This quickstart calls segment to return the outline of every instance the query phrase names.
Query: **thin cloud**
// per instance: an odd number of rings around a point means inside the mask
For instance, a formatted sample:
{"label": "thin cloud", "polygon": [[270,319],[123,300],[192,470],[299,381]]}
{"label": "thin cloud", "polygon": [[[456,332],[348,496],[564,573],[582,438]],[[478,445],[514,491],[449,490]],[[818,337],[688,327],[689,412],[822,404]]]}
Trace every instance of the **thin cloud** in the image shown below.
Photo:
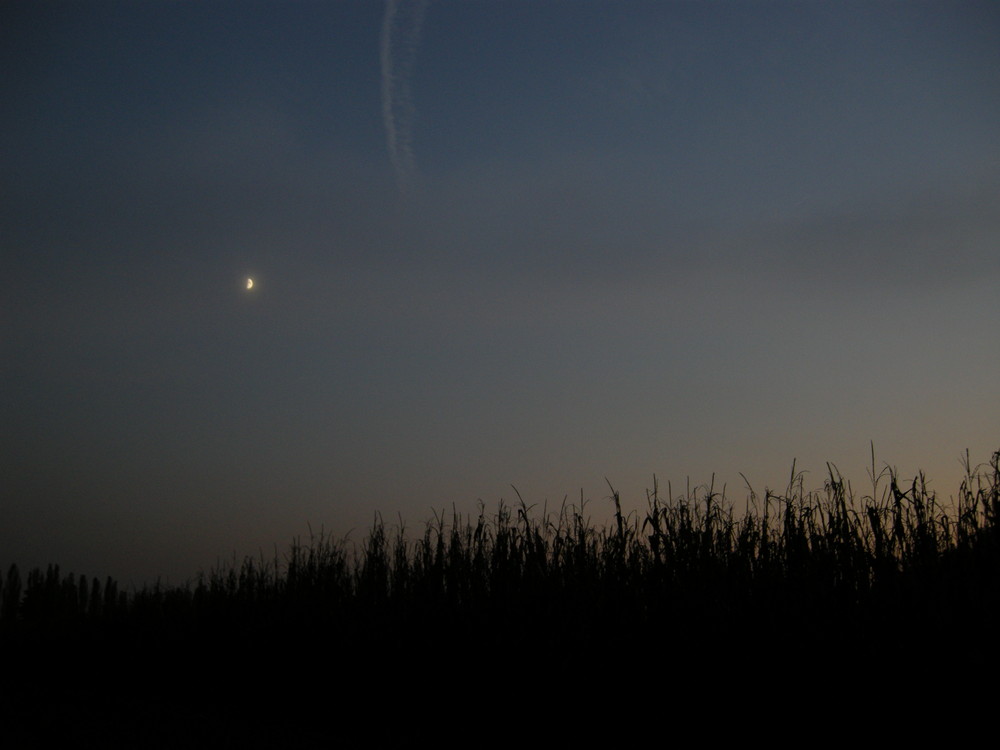
{"label": "thin cloud", "polygon": [[414,111],[410,83],[420,40],[427,0],[387,0],[380,42],[382,115],[386,134],[389,156],[396,174],[398,186],[403,194],[411,189],[416,171],[412,139],[412,123]]}

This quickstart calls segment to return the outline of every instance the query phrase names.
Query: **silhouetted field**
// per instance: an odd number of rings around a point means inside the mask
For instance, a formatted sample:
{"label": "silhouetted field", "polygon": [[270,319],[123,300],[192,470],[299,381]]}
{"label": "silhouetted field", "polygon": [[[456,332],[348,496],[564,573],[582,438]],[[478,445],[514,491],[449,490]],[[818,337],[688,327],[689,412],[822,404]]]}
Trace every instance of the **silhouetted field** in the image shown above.
{"label": "silhouetted field", "polygon": [[912,691],[975,691],[976,674],[995,669],[1000,605],[1000,457],[997,451],[988,464],[970,469],[956,496],[945,505],[926,487],[923,474],[904,484],[888,469],[872,478],[872,494],[858,497],[832,466],[823,489],[806,493],[795,473],[784,493],[750,497],[743,515],[710,488],[677,498],[651,490],[645,515],[623,515],[616,492],[611,524],[594,528],[581,505],[564,505],[557,513],[537,514],[523,502],[466,518],[437,516],[416,534],[378,522],[358,546],[322,535],[294,543],[286,554],[214,570],[183,587],[122,591],[115,583],[65,575],[55,566],[22,574],[13,565],[2,578],[0,626],[6,735],[26,742],[57,733],[85,744],[145,747],[330,746],[349,741],[396,744],[423,735],[451,745],[465,736],[515,737],[527,715],[554,742],[623,734],[650,721],[678,727],[738,714],[748,721],[767,709],[783,713],[787,731],[808,731],[802,711],[831,711],[851,700],[879,713],[915,709]]}

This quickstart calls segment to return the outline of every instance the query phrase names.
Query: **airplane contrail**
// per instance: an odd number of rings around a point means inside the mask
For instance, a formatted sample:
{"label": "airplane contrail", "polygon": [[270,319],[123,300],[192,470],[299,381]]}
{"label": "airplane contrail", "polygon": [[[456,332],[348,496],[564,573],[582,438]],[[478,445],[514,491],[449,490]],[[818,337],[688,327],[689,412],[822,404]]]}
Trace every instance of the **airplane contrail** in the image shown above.
{"label": "airplane contrail", "polygon": [[400,192],[405,194],[410,190],[416,171],[411,129],[414,110],[410,88],[410,82],[417,52],[427,0],[387,0],[383,22],[380,42],[382,115],[386,134],[389,156],[395,171]]}

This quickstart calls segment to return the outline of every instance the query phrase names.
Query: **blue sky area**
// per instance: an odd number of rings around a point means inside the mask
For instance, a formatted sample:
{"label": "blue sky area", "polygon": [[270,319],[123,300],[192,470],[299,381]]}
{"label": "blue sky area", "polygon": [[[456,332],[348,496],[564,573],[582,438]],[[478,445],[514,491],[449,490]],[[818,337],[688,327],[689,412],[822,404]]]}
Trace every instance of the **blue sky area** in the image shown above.
{"label": "blue sky area", "polygon": [[965,449],[975,465],[1000,447],[1000,7],[990,2],[398,2],[4,3],[0,11],[0,384],[0,566],[60,563],[64,570],[140,583],[160,575],[176,584],[223,559],[282,548],[311,528],[361,541],[375,514],[418,531],[436,508],[473,513],[502,499],[555,506],[584,496],[596,521],[607,515],[608,478],[631,509],[642,509],[653,477],[677,491],[712,481],[736,503],[745,500],[744,474],[758,493],[785,486],[794,459],[808,490],[821,487],[831,460],[863,495],[871,453],[909,476],[923,468],[943,499],[957,491]]}

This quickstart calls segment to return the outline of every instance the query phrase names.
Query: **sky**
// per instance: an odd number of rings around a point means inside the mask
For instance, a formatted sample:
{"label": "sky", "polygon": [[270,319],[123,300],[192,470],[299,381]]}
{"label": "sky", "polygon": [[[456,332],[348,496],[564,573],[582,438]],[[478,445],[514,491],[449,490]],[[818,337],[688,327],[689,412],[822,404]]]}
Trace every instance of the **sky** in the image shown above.
{"label": "sky", "polygon": [[594,1],[150,2],[4,2],[0,17],[0,567],[46,565],[138,586],[158,578],[174,585],[243,555],[282,553],[293,539],[321,532],[360,544],[377,515],[418,535],[435,513],[472,515],[523,499],[539,511],[586,499],[586,514],[601,523],[611,511],[609,482],[629,511],[642,512],[655,475],[662,495],[711,484],[735,503],[787,485],[793,464],[808,490],[821,488],[831,461],[863,496],[872,457],[909,478],[922,469],[943,501],[957,493],[965,451],[977,465],[1000,446],[1000,7],[990,2],[600,2]]}

